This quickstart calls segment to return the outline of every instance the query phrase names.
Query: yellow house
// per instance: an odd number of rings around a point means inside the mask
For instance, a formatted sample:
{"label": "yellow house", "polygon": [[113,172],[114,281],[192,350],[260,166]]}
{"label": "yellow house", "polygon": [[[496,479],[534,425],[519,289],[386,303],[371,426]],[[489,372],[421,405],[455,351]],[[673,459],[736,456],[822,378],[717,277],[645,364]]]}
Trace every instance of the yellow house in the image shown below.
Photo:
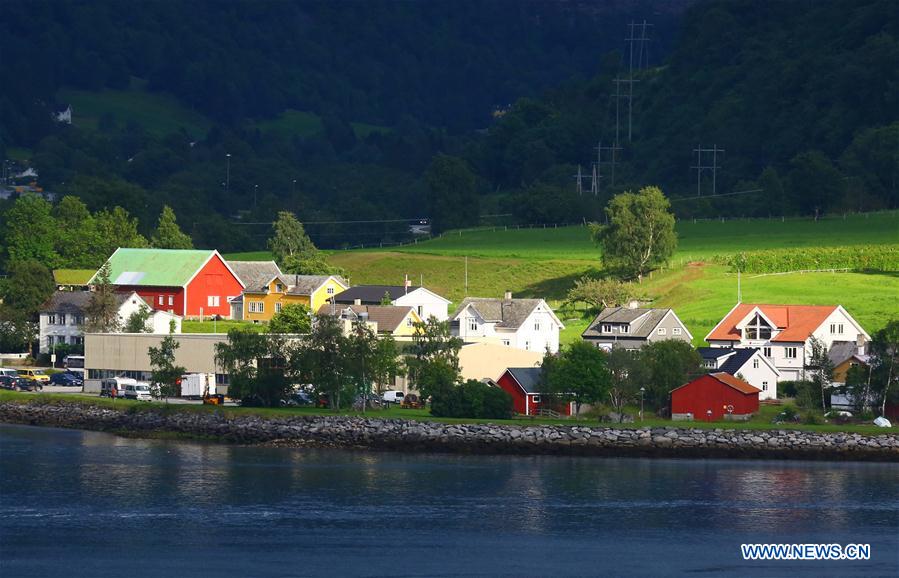
{"label": "yellow house", "polygon": [[304,304],[315,312],[331,297],[347,289],[348,285],[338,276],[324,276],[279,274],[258,286],[245,288],[242,297],[242,319],[255,322],[268,321],[287,304]]}
{"label": "yellow house", "polygon": [[380,306],[356,304],[352,305],[339,305],[325,304],[318,309],[318,315],[334,315],[349,321],[365,319],[379,335],[389,334],[399,339],[411,339],[415,331],[415,324],[420,323],[421,319],[413,308],[409,306]]}

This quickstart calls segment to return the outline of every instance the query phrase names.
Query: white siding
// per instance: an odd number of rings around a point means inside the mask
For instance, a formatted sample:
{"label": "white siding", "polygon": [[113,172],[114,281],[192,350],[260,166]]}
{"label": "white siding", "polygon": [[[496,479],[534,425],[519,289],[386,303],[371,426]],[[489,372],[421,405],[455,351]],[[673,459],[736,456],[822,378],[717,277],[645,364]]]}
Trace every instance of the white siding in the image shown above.
{"label": "white siding", "polygon": [[428,291],[419,288],[393,301],[393,305],[412,307],[421,318],[424,321],[432,316],[441,321],[447,320],[449,316],[448,311],[448,301]]}

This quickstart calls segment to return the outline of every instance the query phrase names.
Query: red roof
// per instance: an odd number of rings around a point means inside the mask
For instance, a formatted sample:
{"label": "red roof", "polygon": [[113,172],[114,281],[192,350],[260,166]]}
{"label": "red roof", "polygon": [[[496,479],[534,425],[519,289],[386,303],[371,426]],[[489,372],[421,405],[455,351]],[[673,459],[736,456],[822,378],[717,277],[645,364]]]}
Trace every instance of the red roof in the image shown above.
{"label": "red roof", "polygon": [[836,310],[838,306],[778,305],[741,303],[736,306],[725,319],[720,322],[705,339],[710,340],[741,341],[741,334],[736,325],[742,321],[750,312],[757,308],[781,330],[779,334],[771,340],[775,342],[805,342],[817,328]]}
{"label": "red roof", "polygon": [[738,378],[727,373],[721,372],[709,374],[714,378],[728,386],[744,394],[749,394],[760,393],[761,390]]}

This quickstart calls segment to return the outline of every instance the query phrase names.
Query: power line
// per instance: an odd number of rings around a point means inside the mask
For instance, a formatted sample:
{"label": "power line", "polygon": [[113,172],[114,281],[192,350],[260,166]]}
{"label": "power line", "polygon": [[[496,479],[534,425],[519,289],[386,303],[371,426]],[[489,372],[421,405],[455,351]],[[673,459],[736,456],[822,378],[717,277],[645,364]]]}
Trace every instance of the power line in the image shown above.
{"label": "power line", "polygon": [[758,189],[753,189],[712,195],[687,197],[677,197],[669,199],[670,202],[674,202],[688,200],[717,198],[762,192],[766,189],[760,188]]}
{"label": "power line", "polygon": [[[717,170],[722,167],[718,165],[717,157],[718,153],[724,153],[725,149],[719,149],[716,144],[711,148],[703,148],[700,143],[693,151],[697,156],[696,165],[690,168],[697,170],[697,196],[701,196],[701,186],[702,174],[704,170],[712,170],[712,184],[713,186],[712,195],[716,197],[716,180]],[[712,165],[703,165],[703,153],[712,153]]]}

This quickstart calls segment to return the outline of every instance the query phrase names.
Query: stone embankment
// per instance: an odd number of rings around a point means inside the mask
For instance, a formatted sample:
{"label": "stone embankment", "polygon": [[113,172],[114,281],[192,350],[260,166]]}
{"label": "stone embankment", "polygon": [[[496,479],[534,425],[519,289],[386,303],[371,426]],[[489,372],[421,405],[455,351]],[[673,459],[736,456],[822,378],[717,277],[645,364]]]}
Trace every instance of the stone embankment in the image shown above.
{"label": "stone embankment", "polygon": [[899,434],[888,434],[868,436],[846,433],[821,433],[790,430],[698,429],[685,427],[639,428],[592,427],[588,425],[558,426],[519,426],[484,424],[452,424],[406,420],[333,416],[297,416],[273,418],[224,412],[160,411],[153,410],[123,411],[81,404],[0,403],[0,422],[106,431],[148,437],[162,433],[240,444],[267,444],[302,447],[338,447],[431,452],[683,457],[825,459],[899,461]]}

